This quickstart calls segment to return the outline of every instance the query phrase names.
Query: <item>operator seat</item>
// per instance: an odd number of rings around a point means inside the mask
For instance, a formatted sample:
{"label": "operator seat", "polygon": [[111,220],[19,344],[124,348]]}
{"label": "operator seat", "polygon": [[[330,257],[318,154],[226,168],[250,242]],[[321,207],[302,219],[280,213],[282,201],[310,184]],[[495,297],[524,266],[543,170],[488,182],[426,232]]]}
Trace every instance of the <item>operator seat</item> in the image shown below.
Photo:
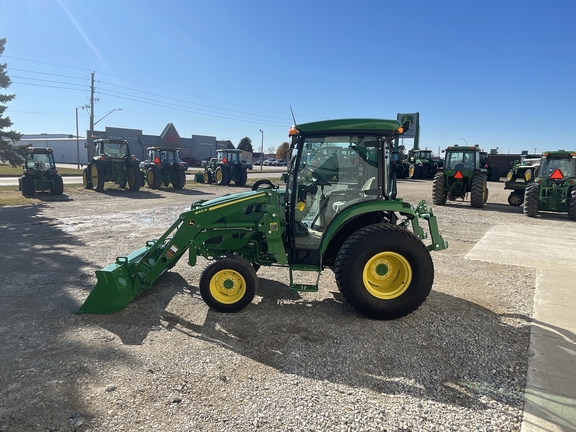
{"label": "operator seat", "polygon": [[[350,203],[357,202],[357,198],[353,200],[349,201],[336,201],[332,204],[332,208],[336,214],[337,213],[342,209],[340,208],[342,208],[348,204],[349,205]],[[370,177],[364,184],[361,189],[360,195],[360,199],[365,197],[365,191],[368,190],[372,189],[372,185],[375,180],[375,177]]]}

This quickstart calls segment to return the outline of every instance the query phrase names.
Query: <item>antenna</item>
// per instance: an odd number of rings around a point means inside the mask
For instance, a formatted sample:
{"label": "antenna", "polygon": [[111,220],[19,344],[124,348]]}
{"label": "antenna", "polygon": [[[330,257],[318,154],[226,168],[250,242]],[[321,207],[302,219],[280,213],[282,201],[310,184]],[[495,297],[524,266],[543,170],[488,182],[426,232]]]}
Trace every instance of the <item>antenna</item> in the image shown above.
{"label": "antenna", "polygon": [[292,108],[291,104],[290,106],[290,109],[294,124],[294,126],[297,126],[297,124]]}

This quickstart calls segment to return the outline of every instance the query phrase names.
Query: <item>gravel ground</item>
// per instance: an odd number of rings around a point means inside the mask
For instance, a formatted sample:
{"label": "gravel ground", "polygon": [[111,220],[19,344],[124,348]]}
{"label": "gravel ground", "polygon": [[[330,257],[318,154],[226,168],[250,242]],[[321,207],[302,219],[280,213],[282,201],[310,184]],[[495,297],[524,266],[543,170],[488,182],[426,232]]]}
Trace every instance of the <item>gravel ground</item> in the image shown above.
{"label": "gravel ground", "polygon": [[[0,208],[0,243],[3,259],[0,263],[0,427],[0,431],[236,431],[240,430],[287,431],[520,431],[536,270],[465,259],[465,255],[493,225],[564,225],[564,215],[530,219],[507,203],[503,183],[490,183],[489,204],[483,209],[472,209],[467,201],[434,208],[443,237],[451,243],[448,250],[432,253],[436,271],[434,288],[424,305],[406,318],[383,322],[366,319],[349,307],[338,292],[332,271],[323,271],[318,293],[298,293],[289,290],[287,269],[262,268],[255,302],[237,314],[221,314],[208,309],[200,297],[198,283],[205,260],[190,268],[185,258],[125,310],[112,315],[78,315],[74,313],[95,284],[95,272],[158,236],[194,201],[243,189],[191,184],[181,191],[143,189],[136,194],[112,189],[100,194],[80,189],[58,198],[40,194],[30,205]],[[431,181],[400,181],[399,194],[414,205],[421,197],[431,203]]]}

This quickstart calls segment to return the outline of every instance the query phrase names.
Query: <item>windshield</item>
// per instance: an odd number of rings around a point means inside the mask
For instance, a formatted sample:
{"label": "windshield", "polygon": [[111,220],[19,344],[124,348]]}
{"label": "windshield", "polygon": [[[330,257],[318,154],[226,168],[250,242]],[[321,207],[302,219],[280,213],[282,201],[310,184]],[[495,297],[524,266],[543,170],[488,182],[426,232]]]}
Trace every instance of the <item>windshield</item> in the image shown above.
{"label": "windshield", "polygon": [[108,142],[103,144],[103,154],[104,154],[112,158],[120,158],[128,156],[128,149],[126,144],[122,143],[114,143]]}
{"label": "windshield", "polygon": [[[378,199],[382,195],[378,183],[378,150],[381,142],[377,136],[323,136],[305,139],[300,145],[299,155],[294,156],[291,163],[291,172],[297,171],[296,177],[290,176],[288,187],[288,201],[294,201],[294,219],[297,224],[295,236],[296,246],[304,248],[315,248],[319,246],[321,234],[335,216],[347,208],[363,201]],[[295,189],[296,196],[291,195]]]}
{"label": "windshield", "polygon": [[451,151],[446,153],[446,160],[444,165],[444,169],[475,169],[475,151]]}
{"label": "windshield", "polygon": [[551,158],[543,158],[540,173],[541,176],[549,177],[558,168],[562,173],[562,177],[576,177],[576,159],[572,158],[568,159],[568,158],[557,159]]}

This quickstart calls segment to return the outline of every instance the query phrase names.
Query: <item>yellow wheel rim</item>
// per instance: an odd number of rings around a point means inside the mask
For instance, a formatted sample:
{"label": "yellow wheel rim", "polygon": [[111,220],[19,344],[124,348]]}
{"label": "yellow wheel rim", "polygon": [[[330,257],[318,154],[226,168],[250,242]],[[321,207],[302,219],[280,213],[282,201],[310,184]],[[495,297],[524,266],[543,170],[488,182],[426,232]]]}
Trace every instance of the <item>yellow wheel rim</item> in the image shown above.
{"label": "yellow wheel rim", "polygon": [[236,303],[242,299],[246,293],[246,282],[241,274],[233,270],[221,270],[214,275],[210,281],[210,292],[213,298],[220,303],[225,304],[232,304]]}
{"label": "yellow wheel rim", "polygon": [[149,184],[152,185],[154,182],[154,174],[152,170],[150,170],[147,174],[147,179]]}
{"label": "yellow wheel rim", "polygon": [[209,177],[208,173],[206,172],[204,172],[204,182],[207,183],[208,183]]}
{"label": "yellow wheel rim", "polygon": [[413,176],[415,171],[415,168],[412,164],[409,168],[409,176],[411,177]]}
{"label": "yellow wheel rim", "polygon": [[527,182],[531,180],[532,178],[532,172],[531,170],[527,170],[525,173],[525,181]]}
{"label": "yellow wheel rim", "polygon": [[512,173],[513,172],[509,171],[506,177],[509,182],[512,178]]}
{"label": "yellow wheel rim", "polygon": [[96,165],[92,165],[91,170],[91,181],[94,186],[98,184],[98,171],[96,167]]}
{"label": "yellow wheel rim", "polygon": [[221,170],[217,170],[216,173],[216,179],[217,183],[220,183],[222,180],[222,172]]}
{"label": "yellow wheel rim", "polygon": [[412,269],[407,259],[400,254],[388,251],[376,254],[365,265],[363,271],[363,283],[368,292],[378,299],[389,300],[400,297],[409,287],[412,279]]}

